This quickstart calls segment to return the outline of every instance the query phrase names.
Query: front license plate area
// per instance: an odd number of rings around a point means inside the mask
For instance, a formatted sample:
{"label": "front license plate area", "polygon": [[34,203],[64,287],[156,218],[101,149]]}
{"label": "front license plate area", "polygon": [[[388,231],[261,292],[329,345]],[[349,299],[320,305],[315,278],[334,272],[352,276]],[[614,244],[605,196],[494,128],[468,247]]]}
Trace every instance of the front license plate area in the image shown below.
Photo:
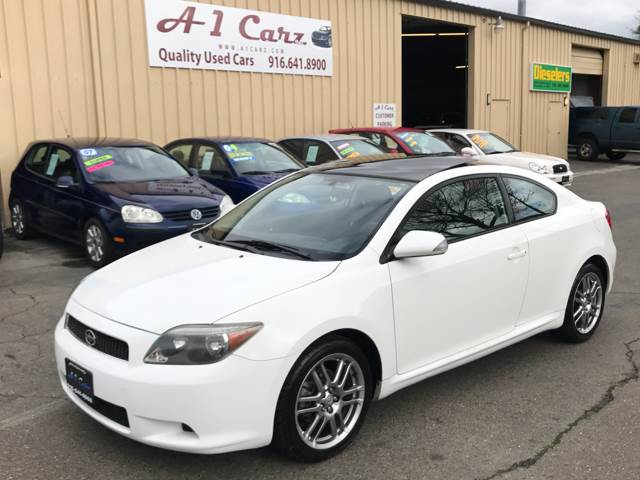
{"label": "front license plate area", "polygon": [[562,179],[561,183],[568,183],[570,179],[570,176],[563,176]]}
{"label": "front license plate area", "polygon": [[206,224],[205,222],[201,222],[199,223],[193,223],[190,228],[192,232],[193,231],[197,230],[205,226]]}
{"label": "front license plate area", "polygon": [[94,401],[93,384],[93,378],[91,372],[68,359],[65,359],[66,371],[66,380],[69,387],[79,398],[89,405],[93,405]]}

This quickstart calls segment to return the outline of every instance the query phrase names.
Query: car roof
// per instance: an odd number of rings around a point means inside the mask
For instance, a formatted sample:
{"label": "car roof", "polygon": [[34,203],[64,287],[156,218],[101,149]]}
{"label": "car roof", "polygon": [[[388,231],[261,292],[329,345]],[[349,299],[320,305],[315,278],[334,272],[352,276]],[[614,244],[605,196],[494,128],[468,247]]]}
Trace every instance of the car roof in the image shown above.
{"label": "car roof", "polygon": [[444,128],[446,129],[430,129],[426,131],[433,132],[441,132],[459,134],[466,135],[480,133],[491,133],[485,130],[469,129],[459,129],[451,128],[453,129],[448,129]]}
{"label": "car roof", "polygon": [[159,147],[155,144],[144,140],[129,138],[103,137],[69,137],[67,138],[59,138],[38,140],[31,143],[31,145],[46,143],[52,143],[59,144],[74,150],[78,150],[87,148],[106,147],[123,147],[148,146]]}
{"label": "car roof", "polygon": [[179,142],[187,142],[191,141],[196,142],[207,142],[219,144],[236,143],[273,143],[273,141],[268,139],[257,137],[228,136],[202,136],[200,137],[188,137],[176,139],[167,143],[167,145]]}
{"label": "car roof", "polygon": [[321,134],[319,135],[309,135],[291,136],[282,138],[277,141],[279,142],[289,140],[303,139],[312,140],[322,141],[327,142],[345,140],[349,140],[360,139],[352,135],[340,134]]}
{"label": "car roof", "polygon": [[412,132],[423,132],[424,130],[416,128],[404,127],[397,126],[395,127],[369,127],[337,129],[332,129],[329,133],[341,134],[339,133],[356,132],[362,132],[385,133]]}
{"label": "car roof", "polygon": [[466,157],[412,157],[391,159],[387,156],[373,156],[371,157],[357,157],[353,159],[347,159],[330,162],[306,169],[310,173],[317,172],[321,173],[350,175],[393,179],[402,181],[419,182],[437,173],[454,168],[468,165]]}

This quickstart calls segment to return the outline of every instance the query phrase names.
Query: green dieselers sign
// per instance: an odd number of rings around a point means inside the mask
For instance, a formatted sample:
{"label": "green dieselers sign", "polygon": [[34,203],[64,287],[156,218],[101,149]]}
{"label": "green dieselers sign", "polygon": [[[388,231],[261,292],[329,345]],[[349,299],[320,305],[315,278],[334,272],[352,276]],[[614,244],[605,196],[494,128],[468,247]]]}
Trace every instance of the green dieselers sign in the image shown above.
{"label": "green dieselers sign", "polygon": [[530,91],[569,93],[571,91],[572,71],[571,67],[567,66],[553,65],[549,64],[531,63],[531,78]]}

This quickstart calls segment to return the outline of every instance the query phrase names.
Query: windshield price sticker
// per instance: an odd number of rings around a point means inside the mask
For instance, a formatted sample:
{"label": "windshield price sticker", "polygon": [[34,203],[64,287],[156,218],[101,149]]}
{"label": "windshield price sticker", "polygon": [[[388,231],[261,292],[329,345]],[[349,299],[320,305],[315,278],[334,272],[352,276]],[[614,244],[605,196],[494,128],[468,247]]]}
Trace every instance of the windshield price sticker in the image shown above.
{"label": "windshield price sticker", "polygon": [[323,76],[332,76],[332,23],[327,20],[278,14],[269,12],[229,7],[191,1],[173,0],[145,0],[145,9],[149,62],[151,67],[164,67]]}
{"label": "windshield price sticker", "polygon": [[86,148],[88,149],[84,149],[80,150],[80,152],[81,156],[86,157],[90,157],[98,155],[98,153],[96,149],[92,148]]}
{"label": "windshield price sticker", "polygon": [[477,134],[476,134],[471,137],[472,141],[482,149],[486,148],[489,142]]}
{"label": "windshield price sticker", "polygon": [[90,173],[95,171],[109,166],[114,165],[113,156],[108,154],[98,157],[86,160],[82,160],[88,173]]}

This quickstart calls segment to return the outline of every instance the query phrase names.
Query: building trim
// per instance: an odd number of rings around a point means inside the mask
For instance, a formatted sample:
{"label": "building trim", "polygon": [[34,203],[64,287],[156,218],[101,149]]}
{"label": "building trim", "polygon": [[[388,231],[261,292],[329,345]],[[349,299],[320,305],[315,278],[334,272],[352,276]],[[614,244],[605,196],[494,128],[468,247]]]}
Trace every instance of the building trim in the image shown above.
{"label": "building trim", "polygon": [[496,17],[500,16],[504,19],[524,23],[528,23],[556,30],[610,40],[640,46],[640,41],[632,38],[590,30],[526,16],[521,16],[508,12],[504,12],[482,7],[475,6],[447,0],[411,0],[419,4],[478,14],[479,15]]}

